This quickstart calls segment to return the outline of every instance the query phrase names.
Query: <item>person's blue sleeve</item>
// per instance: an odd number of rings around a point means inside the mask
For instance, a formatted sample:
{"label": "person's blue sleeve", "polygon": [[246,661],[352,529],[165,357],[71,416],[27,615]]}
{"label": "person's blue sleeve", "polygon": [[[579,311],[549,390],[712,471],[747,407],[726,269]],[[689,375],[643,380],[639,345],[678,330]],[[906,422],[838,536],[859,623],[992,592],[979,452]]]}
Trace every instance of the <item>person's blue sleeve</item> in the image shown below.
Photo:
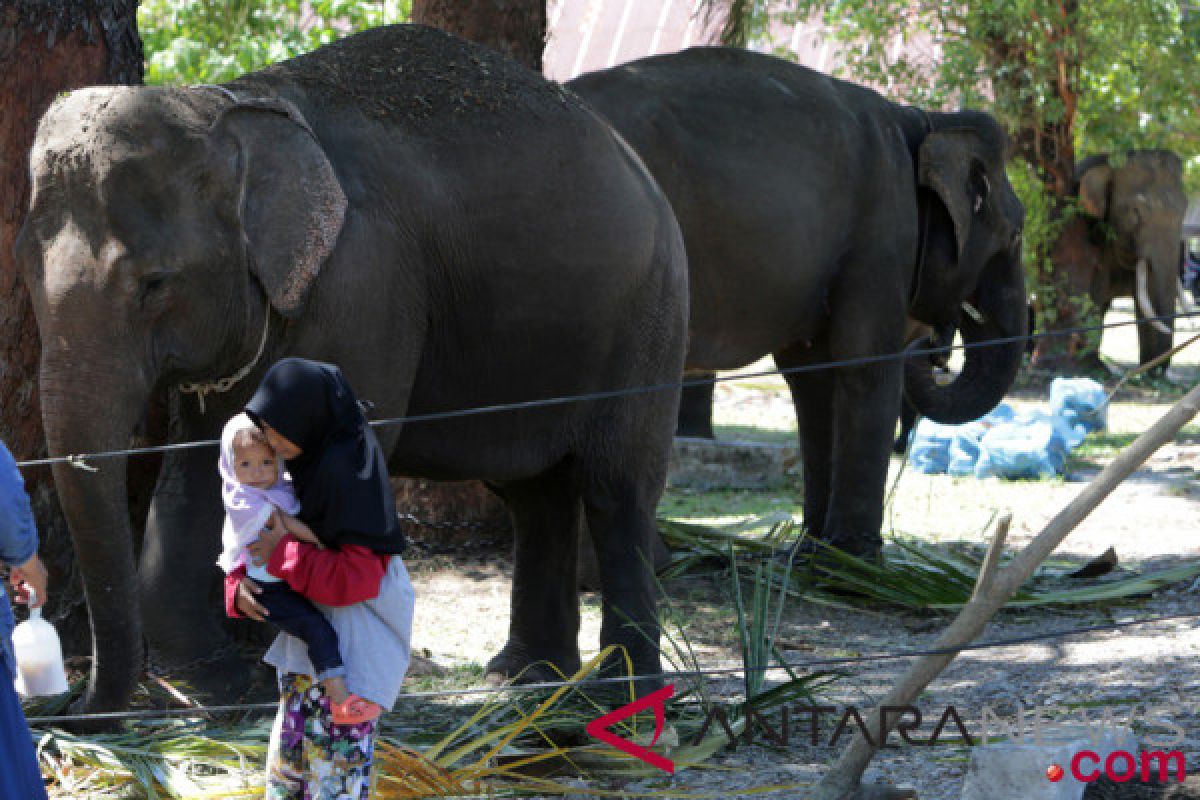
{"label": "person's blue sleeve", "polygon": [[13,457],[5,445],[0,441],[0,560],[11,566],[17,566],[25,563],[37,552],[38,538],[29,498],[25,490],[23,479]]}

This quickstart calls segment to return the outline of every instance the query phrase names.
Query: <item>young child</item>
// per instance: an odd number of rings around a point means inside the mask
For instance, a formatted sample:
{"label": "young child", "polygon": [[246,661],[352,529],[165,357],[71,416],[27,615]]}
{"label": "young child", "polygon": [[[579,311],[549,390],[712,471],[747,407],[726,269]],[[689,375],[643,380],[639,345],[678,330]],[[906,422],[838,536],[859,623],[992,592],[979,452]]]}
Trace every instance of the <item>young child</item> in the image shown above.
{"label": "young child", "polygon": [[348,692],[345,681],[345,671],[335,631],[323,614],[307,599],[293,590],[287,583],[269,574],[264,565],[255,565],[245,548],[257,540],[262,529],[281,525],[297,539],[319,546],[317,538],[307,526],[295,517],[300,507],[290,480],[284,471],[282,462],[268,444],[264,435],[245,414],[238,414],[227,423],[222,434],[219,469],[223,482],[223,498],[226,514],[222,535],[223,551],[217,563],[228,574],[242,567],[263,591],[255,598],[269,612],[268,621],[305,643],[316,674],[330,700],[333,722],[343,725],[356,724],[376,718],[381,712],[380,706]]}

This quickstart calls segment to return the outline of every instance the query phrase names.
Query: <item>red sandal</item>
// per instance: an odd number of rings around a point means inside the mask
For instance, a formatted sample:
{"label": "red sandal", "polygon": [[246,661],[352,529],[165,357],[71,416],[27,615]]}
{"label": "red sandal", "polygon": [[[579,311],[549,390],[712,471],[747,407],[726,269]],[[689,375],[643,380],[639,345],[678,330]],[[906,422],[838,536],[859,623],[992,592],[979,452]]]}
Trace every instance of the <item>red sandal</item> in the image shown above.
{"label": "red sandal", "polygon": [[351,693],[343,703],[330,703],[333,724],[342,725],[355,725],[371,721],[379,717],[382,711],[381,706]]}

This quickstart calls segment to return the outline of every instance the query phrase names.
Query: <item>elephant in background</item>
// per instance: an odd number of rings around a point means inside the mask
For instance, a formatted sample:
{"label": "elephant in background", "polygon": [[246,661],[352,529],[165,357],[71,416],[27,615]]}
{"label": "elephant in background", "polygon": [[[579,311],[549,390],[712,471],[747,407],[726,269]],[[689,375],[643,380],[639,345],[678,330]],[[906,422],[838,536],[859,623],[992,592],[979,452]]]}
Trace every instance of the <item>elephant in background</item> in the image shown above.
{"label": "elephant in background", "polygon": [[[61,96],[41,119],[31,157],[32,197],[15,251],[32,295],[43,345],[39,386],[51,455],[123,449],[154,391],[170,388],[172,442],[214,439],[274,360],[289,354],[335,363],[383,418],[676,383],[683,367],[687,313],[686,264],[682,237],[668,202],[636,156],[588,107],[541,76],[484,48],[421,25],[376,28],[217,87],[92,87]],[[558,405],[384,427],[379,438],[395,473],[445,480],[482,479],[505,501],[517,530],[509,641],[487,669],[505,676],[544,661],[571,675],[579,666],[576,546],[584,521],[597,551],[603,590],[602,644],[623,644],[640,675],[660,672],[654,580],[647,564],[678,406],[677,388]],[[95,656],[84,708],[115,709],[126,705],[142,664],[143,636],[159,664],[194,666],[192,678],[211,694],[228,695],[245,684],[246,672],[219,623],[217,556],[223,515],[213,449],[174,450],[163,460],[140,553],[131,539],[124,459],[104,460],[96,473],[58,464],[54,475],[85,583]],[[543,664],[526,675],[537,680],[558,674]],[[210,393],[200,399],[180,391],[188,383]],[[213,388],[221,376],[242,376],[223,389]]]}
{"label": "elephant in background", "polygon": [[1005,174],[1006,137],[995,119],[981,112],[935,113],[891,103],[877,93],[770,56],[726,48],[695,48],[676,54],[651,57],[573,79],[566,85],[604,115],[640,156],[667,195],[682,228],[688,255],[690,303],[688,369],[707,371],[737,368],[770,353],[780,368],[814,368],[785,376],[796,406],[803,461],[805,523],[811,534],[856,554],[878,553],[886,476],[902,391],[924,415],[946,422],[973,420],[995,406],[1007,391],[1022,360],[1023,341],[972,349],[957,380],[938,386],[928,358],[885,360],[827,369],[824,362],[885,356],[902,351],[908,318],[936,328],[953,325],[968,342],[1025,335],[1027,317],[1019,241],[1025,213]]}
{"label": "elephant in background", "polygon": [[[1103,316],[1114,297],[1133,297],[1137,320],[1152,320],[1138,325],[1139,363],[1147,364],[1172,349],[1173,320],[1153,320],[1174,314],[1177,301],[1183,301],[1179,270],[1183,219],[1188,205],[1182,178],[1182,162],[1176,154],[1165,150],[1133,150],[1120,161],[1108,155],[1095,155],[1078,163],[1072,185],[1082,214],[1070,221],[1056,244],[1053,259],[1064,268],[1076,293],[1085,293]],[[1165,362],[1155,368],[1159,373],[1167,369]]]}

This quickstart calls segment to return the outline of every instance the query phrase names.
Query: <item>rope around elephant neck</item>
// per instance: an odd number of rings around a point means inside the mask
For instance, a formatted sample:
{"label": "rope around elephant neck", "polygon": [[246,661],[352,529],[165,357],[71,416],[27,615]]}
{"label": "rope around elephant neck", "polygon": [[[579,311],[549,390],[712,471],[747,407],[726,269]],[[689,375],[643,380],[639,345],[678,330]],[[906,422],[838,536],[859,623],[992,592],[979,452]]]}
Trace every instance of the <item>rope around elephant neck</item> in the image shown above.
{"label": "rope around elephant neck", "polygon": [[261,359],[264,353],[269,331],[270,310],[268,306],[264,314],[264,325],[262,335],[257,352],[252,360],[232,375],[214,381],[202,382],[190,382],[180,383],[178,387],[181,394],[196,394],[201,415],[206,412],[205,403],[205,396],[210,393],[225,393],[242,380],[251,372]]}

